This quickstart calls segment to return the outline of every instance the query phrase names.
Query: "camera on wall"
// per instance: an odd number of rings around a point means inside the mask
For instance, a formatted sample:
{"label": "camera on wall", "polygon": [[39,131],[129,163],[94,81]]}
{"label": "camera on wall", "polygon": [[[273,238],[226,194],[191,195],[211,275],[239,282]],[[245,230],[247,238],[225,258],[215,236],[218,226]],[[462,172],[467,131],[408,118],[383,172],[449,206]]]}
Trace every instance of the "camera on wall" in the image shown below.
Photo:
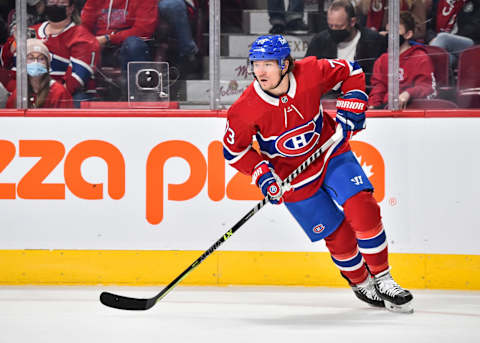
{"label": "camera on wall", "polygon": [[128,102],[152,102],[157,108],[157,106],[161,107],[163,102],[168,107],[169,97],[169,67],[167,62],[129,62],[127,71],[128,75]]}

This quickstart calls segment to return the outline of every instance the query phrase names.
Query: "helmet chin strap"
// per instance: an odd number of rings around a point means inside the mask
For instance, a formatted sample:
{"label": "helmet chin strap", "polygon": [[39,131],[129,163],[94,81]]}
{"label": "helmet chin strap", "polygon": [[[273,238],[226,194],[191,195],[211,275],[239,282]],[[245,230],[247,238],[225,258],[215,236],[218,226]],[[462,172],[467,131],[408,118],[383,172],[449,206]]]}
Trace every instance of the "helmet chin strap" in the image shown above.
{"label": "helmet chin strap", "polygon": [[276,85],[275,85],[274,89],[278,87],[284,78],[287,74],[287,73],[286,71],[283,75],[282,73],[282,69],[280,72],[280,79]]}
{"label": "helmet chin strap", "polygon": [[[273,88],[274,89],[278,87],[284,78],[288,73],[289,72],[284,72],[286,73],[282,74],[282,69],[280,72],[280,79],[277,83]],[[256,73],[253,73],[254,77],[257,81],[257,82],[261,83],[258,80],[258,79],[255,74]]]}

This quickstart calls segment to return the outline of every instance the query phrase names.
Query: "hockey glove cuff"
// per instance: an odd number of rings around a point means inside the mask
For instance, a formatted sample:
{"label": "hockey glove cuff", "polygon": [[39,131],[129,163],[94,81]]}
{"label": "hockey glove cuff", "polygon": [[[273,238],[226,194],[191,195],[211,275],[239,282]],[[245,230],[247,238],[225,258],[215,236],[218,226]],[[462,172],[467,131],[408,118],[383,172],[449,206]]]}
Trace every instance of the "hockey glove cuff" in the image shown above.
{"label": "hockey glove cuff", "polygon": [[365,121],[366,117],[365,112],[367,108],[368,97],[366,93],[360,90],[353,90],[348,92],[342,97],[338,98],[336,104],[337,110],[336,121],[343,127],[344,138],[349,139],[357,132],[365,128]]}
{"label": "hockey glove cuff", "polygon": [[280,204],[284,202],[282,197],[283,193],[281,186],[281,181],[279,177],[275,173],[271,164],[264,160],[255,166],[252,175],[252,180],[261,190],[265,197],[268,197],[269,201],[273,204]]}

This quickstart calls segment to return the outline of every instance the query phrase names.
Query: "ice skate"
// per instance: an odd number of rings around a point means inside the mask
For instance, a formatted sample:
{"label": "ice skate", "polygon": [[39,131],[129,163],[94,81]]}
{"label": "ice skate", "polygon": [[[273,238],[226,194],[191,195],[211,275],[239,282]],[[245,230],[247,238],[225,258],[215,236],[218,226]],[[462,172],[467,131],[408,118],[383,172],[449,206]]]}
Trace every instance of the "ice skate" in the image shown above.
{"label": "ice skate", "polygon": [[373,279],[369,274],[365,281],[359,284],[352,284],[351,286],[354,293],[359,299],[367,303],[372,306],[377,307],[385,307],[385,304],[382,298],[379,297],[375,288]]}
{"label": "ice skate", "polygon": [[404,289],[397,284],[393,279],[388,269],[381,273],[374,276],[374,286],[376,290],[378,295],[383,299],[385,303],[385,307],[389,310],[393,312],[408,313],[413,313],[414,309],[413,308],[412,301],[413,297],[410,291]]}

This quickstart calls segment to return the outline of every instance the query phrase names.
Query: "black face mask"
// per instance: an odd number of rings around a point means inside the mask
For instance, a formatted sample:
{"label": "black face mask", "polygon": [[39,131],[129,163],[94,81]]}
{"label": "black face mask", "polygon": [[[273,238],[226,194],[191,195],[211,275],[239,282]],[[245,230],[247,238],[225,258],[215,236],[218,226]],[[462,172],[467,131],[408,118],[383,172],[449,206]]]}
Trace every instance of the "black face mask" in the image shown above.
{"label": "black face mask", "polygon": [[[399,35],[399,46],[401,46],[406,40],[402,35]],[[388,43],[388,34],[384,37],[387,37],[384,39],[386,39]]]}
{"label": "black face mask", "polygon": [[340,30],[333,30],[329,28],[328,30],[330,35],[330,36],[334,42],[338,44],[339,43],[344,41],[350,35],[350,31],[346,29]]}
{"label": "black face mask", "polygon": [[52,5],[47,5],[45,9],[45,14],[48,20],[52,22],[59,22],[65,20],[67,17],[66,8],[68,7],[64,6]]}

